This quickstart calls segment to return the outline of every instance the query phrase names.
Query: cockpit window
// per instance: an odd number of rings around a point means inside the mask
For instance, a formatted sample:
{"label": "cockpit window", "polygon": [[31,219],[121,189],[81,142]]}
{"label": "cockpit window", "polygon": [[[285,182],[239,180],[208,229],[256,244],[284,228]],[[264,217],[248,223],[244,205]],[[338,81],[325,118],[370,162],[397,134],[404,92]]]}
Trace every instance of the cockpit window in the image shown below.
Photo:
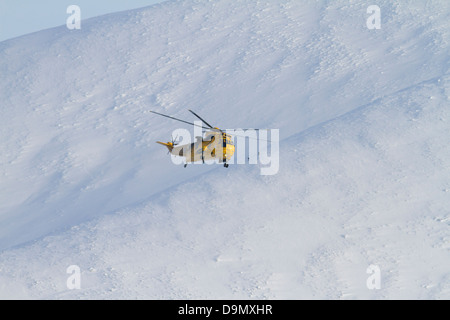
{"label": "cockpit window", "polygon": [[227,144],[234,145],[234,142],[232,138],[228,135],[225,135],[225,133],[222,137],[222,141]]}

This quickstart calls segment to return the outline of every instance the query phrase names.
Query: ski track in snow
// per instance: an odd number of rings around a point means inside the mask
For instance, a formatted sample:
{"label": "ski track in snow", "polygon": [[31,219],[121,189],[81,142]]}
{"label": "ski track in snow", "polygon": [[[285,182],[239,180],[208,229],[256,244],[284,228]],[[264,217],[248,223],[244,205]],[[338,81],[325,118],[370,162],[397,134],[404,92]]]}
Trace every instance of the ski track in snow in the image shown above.
{"label": "ski track in snow", "polygon": [[[365,25],[367,4],[363,2],[267,1],[170,1],[146,8],[117,13],[83,21],[81,30],[70,31],[62,26],[0,43],[0,251],[0,298],[57,299],[438,299],[449,299],[450,147],[447,142],[450,129],[449,2],[441,1],[393,3],[381,0],[382,30],[368,30]],[[152,110],[188,119],[188,107],[221,128],[249,127],[280,128],[280,172],[273,176],[260,176],[259,165],[211,166],[175,166],[156,141],[169,138],[178,124],[146,112]],[[81,290],[69,290],[66,284],[69,265],[81,267]],[[367,289],[368,266],[377,264],[381,272],[381,289]]]}

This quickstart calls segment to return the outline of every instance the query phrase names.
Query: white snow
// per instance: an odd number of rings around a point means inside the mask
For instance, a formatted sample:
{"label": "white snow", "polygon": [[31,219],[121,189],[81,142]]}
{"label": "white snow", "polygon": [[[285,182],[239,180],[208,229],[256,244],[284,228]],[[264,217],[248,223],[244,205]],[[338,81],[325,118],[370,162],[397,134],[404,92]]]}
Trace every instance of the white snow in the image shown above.
{"label": "white snow", "polygon": [[[450,5],[449,1],[376,1],[381,10],[381,30],[368,30],[366,1],[184,1],[171,1],[136,10],[121,12],[82,21],[82,30],[68,30],[64,25],[0,43],[0,299],[51,299],[450,299],[450,119],[449,24]],[[274,176],[261,176],[259,165],[191,165],[186,168],[174,165],[156,140],[167,141],[176,128],[192,128],[147,112],[151,110],[195,121],[187,109],[193,109],[210,123],[221,128],[258,127],[280,129],[280,171]],[[66,269],[72,265],[80,266],[81,289],[68,290]],[[380,267],[381,289],[368,290],[369,265]]]}

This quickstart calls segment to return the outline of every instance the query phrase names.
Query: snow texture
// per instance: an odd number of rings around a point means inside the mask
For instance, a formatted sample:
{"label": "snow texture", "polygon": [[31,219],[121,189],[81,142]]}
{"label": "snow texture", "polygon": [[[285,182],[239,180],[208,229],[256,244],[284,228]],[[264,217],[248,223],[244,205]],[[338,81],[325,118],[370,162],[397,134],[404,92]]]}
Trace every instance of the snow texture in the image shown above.
{"label": "snow texture", "polygon": [[[367,29],[367,1],[307,1],[188,0],[168,2],[136,10],[121,12],[82,21],[81,30],[69,30],[63,26],[0,42],[0,299],[450,299],[450,73],[449,69],[450,1],[377,1],[381,15],[381,29]],[[280,129],[280,171],[274,176],[261,176],[259,165],[191,165],[186,168],[174,165],[156,140],[169,141],[173,129],[189,127],[148,112],[152,110],[192,121],[189,107],[218,128],[258,127]],[[79,265],[81,288],[69,290],[67,267]],[[367,286],[371,264],[380,267],[380,289],[370,290]]]}

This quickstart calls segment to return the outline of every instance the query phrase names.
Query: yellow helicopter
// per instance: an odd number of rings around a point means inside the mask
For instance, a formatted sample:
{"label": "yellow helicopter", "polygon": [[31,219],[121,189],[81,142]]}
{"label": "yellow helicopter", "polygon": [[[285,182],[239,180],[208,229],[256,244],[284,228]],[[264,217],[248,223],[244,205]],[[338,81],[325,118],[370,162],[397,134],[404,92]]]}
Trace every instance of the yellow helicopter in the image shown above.
{"label": "yellow helicopter", "polygon": [[[222,162],[227,169],[229,165],[226,161],[232,158],[235,152],[235,146],[231,135],[216,127],[212,126],[193,111],[189,110],[192,114],[202,121],[207,127],[201,126],[202,129],[206,129],[205,138],[197,137],[196,141],[192,143],[178,146],[178,143],[172,139],[172,141],[166,143],[157,141],[157,143],[166,146],[170,154],[177,156],[184,157],[185,161],[184,168],[189,163],[201,161],[205,164],[205,161],[218,159],[220,164]],[[197,124],[159,113],[154,111],[149,112],[191,125],[198,126]]]}

